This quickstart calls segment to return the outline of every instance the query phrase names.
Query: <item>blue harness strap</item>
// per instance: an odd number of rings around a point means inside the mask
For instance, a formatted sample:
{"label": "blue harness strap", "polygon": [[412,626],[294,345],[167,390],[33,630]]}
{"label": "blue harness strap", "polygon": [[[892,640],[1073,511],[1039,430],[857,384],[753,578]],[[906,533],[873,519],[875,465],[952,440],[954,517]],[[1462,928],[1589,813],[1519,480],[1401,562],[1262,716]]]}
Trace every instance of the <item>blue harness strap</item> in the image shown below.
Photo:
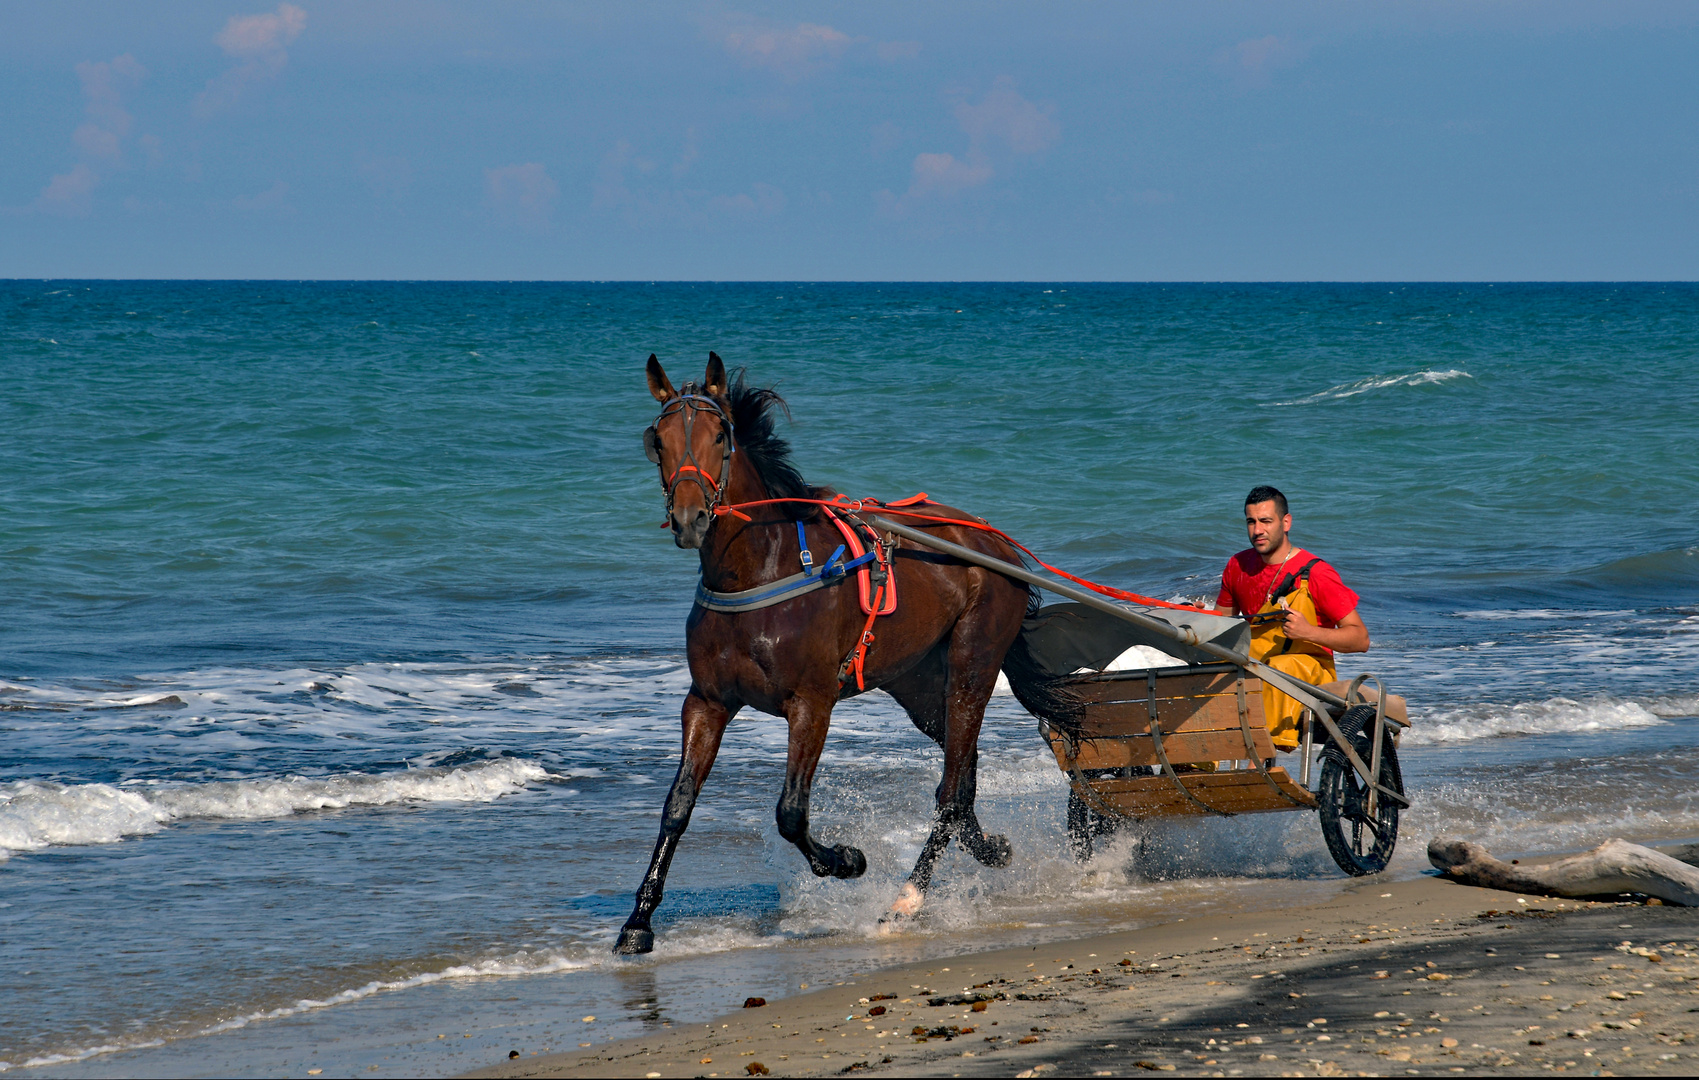
{"label": "blue harness strap", "polygon": [[694,602],[707,610],[730,613],[759,610],[848,579],[848,573],[876,559],[876,552],[871,550],[847,562],[842,559],[847,548],[841,543],[820,568],[818,573],[813,572],[813,559],[803,524],[797,521],[802,572],[767,584],[737,592],[715,592],[699,582]]}

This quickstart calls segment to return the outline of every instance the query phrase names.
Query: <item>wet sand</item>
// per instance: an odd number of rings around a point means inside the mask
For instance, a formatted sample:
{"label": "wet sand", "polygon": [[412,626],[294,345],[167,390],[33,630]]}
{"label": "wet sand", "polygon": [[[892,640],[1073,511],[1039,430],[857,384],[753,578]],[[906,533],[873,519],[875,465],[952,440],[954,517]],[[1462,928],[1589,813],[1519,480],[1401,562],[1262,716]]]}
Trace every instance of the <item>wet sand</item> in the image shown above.
{"label": "wet sand", "polygon": [[470,1075],[494,1077],[654,1077],[811,1076],[865,1073],[950,1076],[1130,1075],[1158,1072],[1220,1076],[1571,1072],[1614,1074],[1696,1072],[1699,1034],[1699,909],[1520,897],[1428,877],[1410,881],[1353,880],[1329,901],[1285,911],[1215,916],[1056,944],[1008,949],[910,965],[693,1024],[565,1054],[521,1054]]}

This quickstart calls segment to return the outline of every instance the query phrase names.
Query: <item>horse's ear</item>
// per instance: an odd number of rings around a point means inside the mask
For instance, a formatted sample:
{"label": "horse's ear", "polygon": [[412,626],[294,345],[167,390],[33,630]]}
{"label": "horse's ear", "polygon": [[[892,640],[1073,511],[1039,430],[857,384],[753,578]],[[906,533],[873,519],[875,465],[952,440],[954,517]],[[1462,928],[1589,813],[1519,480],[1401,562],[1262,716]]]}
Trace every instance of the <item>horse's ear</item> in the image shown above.
{"label": "horse's ear", "polygon": [[654,354],[650,355],[646,367],[648,386],[655,399],[663,404],[678,395]]}
{"label": "horse's ear", "polygon": [[705,389],[708,395],[716,397],[722,397],[726,394],[728,383],[725,366],[716,352],[710,351],[704,382]]}

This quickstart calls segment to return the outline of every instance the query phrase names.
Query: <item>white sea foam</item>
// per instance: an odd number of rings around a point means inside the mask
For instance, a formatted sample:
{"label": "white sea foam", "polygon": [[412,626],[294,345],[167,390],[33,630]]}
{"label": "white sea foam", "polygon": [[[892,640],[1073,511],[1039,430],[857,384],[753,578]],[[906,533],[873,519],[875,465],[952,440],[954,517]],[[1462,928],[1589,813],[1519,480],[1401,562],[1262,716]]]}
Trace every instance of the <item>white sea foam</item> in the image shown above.
{"label": "white sea foam", "polygon": [[1470,374],[1457,368],[1438,371],[1430,369],[1417,372],[1397,375],[1367,377],[1356,381],[1331,387],[1303,398],[1266,403],[1262,407],[1292,406],[1346,398],[1378,390],[1401,386],[1414,386],[1443,383],[1459,379],[1473,379]]}
{"label": "white sea foam", "polygon": [[1480,704],[1432,711],[1412,717],[1414,724],[1401,740],[1409,746],[1435,745],[1502,736],[1597,732],[1655,726],[1667,723],[1666,717],[1692,715],[1699,701],[1689,697],[1640,702],[1603,697],[1586,700],[1555,697],[1541,701],[1512,704]]}
{"label": "white sea foam", "polygon": [[155,832],[177,820],[250,820],[285,817],[303,811],[404,803],[489,801],[552,777],[545,769],[527,760],[503,759],[447,768],[420,768],[381,774],[347,774],[315,778],[297,776],[192,784],[152,785],[67,784],[24,780],[0,785],[0,860],[15,852],[57,845],[103,844]]}
{"label": "white sea foam", "polygon": [[1635,615],[1634,611],[1623,609],[1485,609],[1454,612],[1456,618],[1491,621],[1520,620],[1566,620]]}

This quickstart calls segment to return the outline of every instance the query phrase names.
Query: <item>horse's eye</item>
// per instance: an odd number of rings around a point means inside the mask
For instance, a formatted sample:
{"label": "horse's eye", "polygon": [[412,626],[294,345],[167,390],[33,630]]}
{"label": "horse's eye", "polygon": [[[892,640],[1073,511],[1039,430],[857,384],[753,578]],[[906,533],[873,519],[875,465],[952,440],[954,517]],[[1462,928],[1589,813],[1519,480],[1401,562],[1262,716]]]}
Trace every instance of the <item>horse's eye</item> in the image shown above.
{"label": "horse's eye", "polygon": [[725,441],[725,432],[722,430],[716,434],[716,443],[723,444]]}

